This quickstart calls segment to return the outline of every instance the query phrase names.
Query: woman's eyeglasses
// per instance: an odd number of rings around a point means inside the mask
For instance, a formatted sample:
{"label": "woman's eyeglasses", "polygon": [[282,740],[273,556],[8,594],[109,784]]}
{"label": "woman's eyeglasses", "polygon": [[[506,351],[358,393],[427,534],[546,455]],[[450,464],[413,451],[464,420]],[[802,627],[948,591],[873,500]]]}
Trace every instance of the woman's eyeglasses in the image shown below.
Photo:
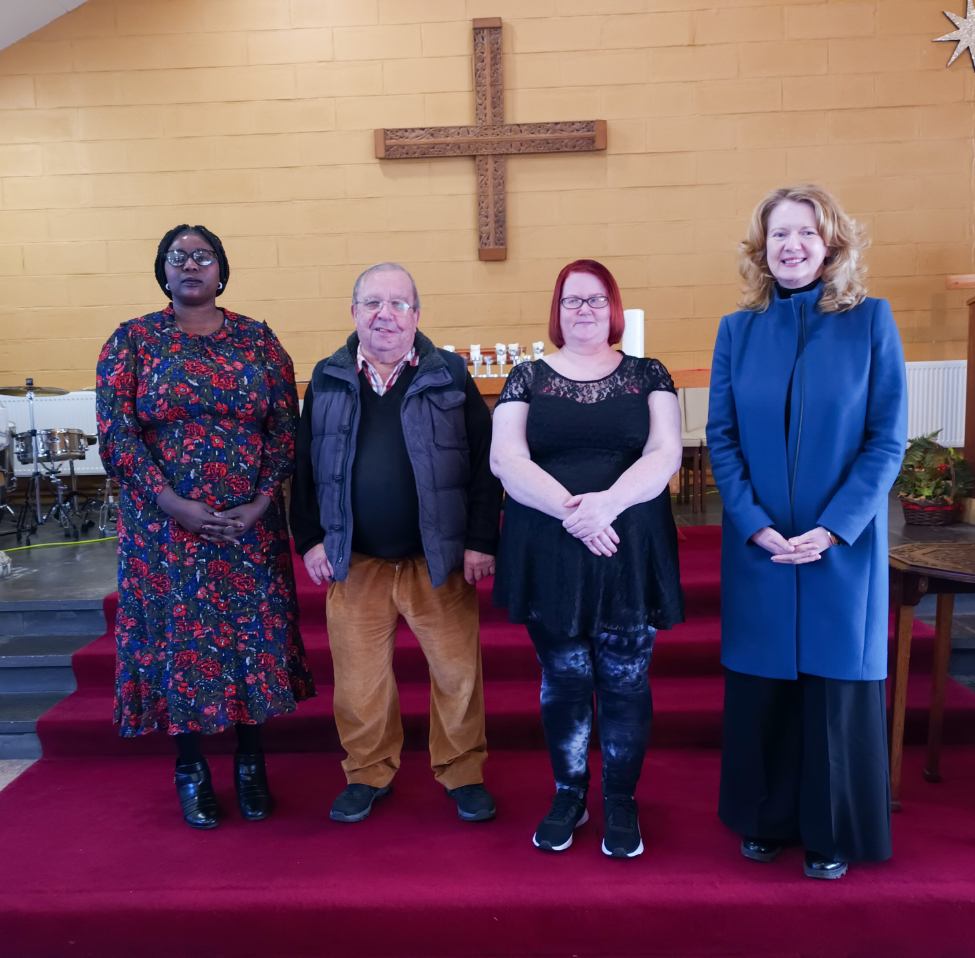
{"label": "woman's eyeglasses", "polygon": [[587,298],[583,298],[575,296],[569,296],[561,298],[560,302],[562,306],[568,309],[575,310],[581,308],[584,303],[588,304],[590,308],[597,309],[606,307],[609,303],[609,298],[604,295],[595,295]]}
{"label": "woman's eyeglasses", "polygon": [[181,249],[175,249],[169,250],[166,254],[166,261],[172,266],[177,268],[182,266],[186,263],[187,259],[192,258],[195,263],[201,267],[207,267],[216,261],[216,255],[213,251],[203,248],[198,248],[189,253]]}

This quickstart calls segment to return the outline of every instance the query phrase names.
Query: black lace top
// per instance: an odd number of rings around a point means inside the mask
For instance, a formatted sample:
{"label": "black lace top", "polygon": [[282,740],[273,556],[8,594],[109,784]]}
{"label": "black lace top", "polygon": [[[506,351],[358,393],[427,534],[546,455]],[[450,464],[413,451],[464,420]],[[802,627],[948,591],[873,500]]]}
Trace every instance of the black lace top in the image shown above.
{"label": "black lace top", "polygon": [[[618,552],[612,557],[596,556],[562,528],[561,521],[507,497],[497,567],[494,596],[497,604],[506,606],[512,622],[541,621],[550,629],[573,635],[601,632],[628,632],[650,625],[663,629],[683,620],[683,603],[679,583],[676,536],[667,489],[657,498],[625,510],[613,525],[621,539]],[[517,365],[511,372],[498,402],[529,402],[526,436],[532,460],[574,494],[606,489],[640,457],[650,432],[648,395],[655,390],[675,391],[671,378],[660,361],[624,356],[616,371],[597,381],[576,381],[560,375],[543,360]]]}

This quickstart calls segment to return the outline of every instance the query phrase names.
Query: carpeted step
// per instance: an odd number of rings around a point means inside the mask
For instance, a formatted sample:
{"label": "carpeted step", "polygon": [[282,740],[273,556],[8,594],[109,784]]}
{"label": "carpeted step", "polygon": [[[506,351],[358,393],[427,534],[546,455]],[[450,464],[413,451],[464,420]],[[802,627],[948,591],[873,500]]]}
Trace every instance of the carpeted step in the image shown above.
{"label": "carpeted step", "polygon": [[215,788],[227,816],[213,832],[193,832],[179,820],[170,758],[40,761],[0,794],[0,939],[5,956],[101,958],[136,953],[142,958],[200,955],[390,958],[612,956],[619,958],[855,956],[959,958],[972,955],[972,917],[975,904],[975,845],[971,842],[975,748],[945,750],[943,784],[931,785],[921,779],[924,750],[907,750],[902,812],[894,817],[894,859],[886,864],[854,865],[842,882],[811,882],[802,876],[801,849],[789,849],[772,865],[749,863],[738,854],[738,840],[715,816],[720,756],[713,750],[650,750],[637,796],[646,854],[631,861],[612,860],[600,853],[603,821],[595,757],[589,807],[593,819],[576,832],[573,847],[559,857],[534,850],[529,837],[550,802],[553,782],[543,752],[496,752],[484,770],[499,807],[495,822],[462,824],[420,755],[407,755],[391,792],[364,822],[350,826],[327,821],[327,808],[345,783],[337,760],[294,753],[269,757],[269,774],[278,809],[265,823],[244,823],[235,810],[229,756],[212,757]]}
{"label": "carpeted step", "polygon": [[[720,599],[712,581],[708,584],[685,586],[685,603],[689,617],[706,618],[717,618],[720,613]],[[299,606],[301,627],[303,635],[313,634],[324,620],[324,594],[310,595],[309,590],[315,588],[309,585],[299,588]],[[490,590],[494,579],[487,579],[478,584],[480,620],[482,629],[509,624],[506,611],[493,605],[490,598]],[[112,630],[117,606],[117,593],[111,593],[104,602],[106,628]]]}
{"label": "carpeted step", "polygon": [[[691,621],[658,634],[654,655],[653,672],[659,675],[719,674],[720,670],[719,649],[719,623],[715,618]],[[485,681],[533,678],[539,672],[534,650],[525,627],[497,621],[482,623],[480,632]],[[110,687],[115,679],[115,644],[111,634],[106,634],[75,654],[73,664],[78,684]],[[400,681],[427,681],[427,664],[418,642],[402,620],[397,630],[394,670]],[[313,624],[305,622],[302,634],[316,681],[331,682],[333,678],[331,656],[323,620]]]}
{"label": "carpeted step", "polygon": [[[111,723],[112,705],[107,689],[84,688],[60,702],[42,717],[37,726],[46,757],[68,757],[78,755],[168,754],[173,748],[163,735],[147,735],[134,740],[122,740]],[[652,679],[654,707],[652,747],[717,747],[720,743],[723,684],[721,676],[662,676]],[[539,687],[537,678],[518,681],[495,681],[486,684],[485,693],[488,744],[490,749],[541,749],[545,747],[539,719]],[[265,728],[267,748],[276,751],[334,751],[339,749],[331,705],[331,688],[323,685],[317,698],[301,704],[295,713],[273,719]],[[425,750],[428,734],[429,693],[427,684],[415,682],[400,684],[400,703],[407,750]],[[944,741],[951,744],[975,744],[975,694],[950,680],[946,697]],[[908,744],[925,741],[931,681],[927,675],[913,675],[909,683],[906,734]],[[212,747],[222,751],[234,749],[234,735],[218,736]]]}
{"label": "carpeted step", "polygon": [[[688,621],[657,634],[652,670],[655,676],[720,675],[720,621],[718,608],[708,613],[704,601],[688,605]],[[522,679],[535,676],[539,667],[525,627],[494,618],[481,621],[482,659],[486,681]],[[115,649],[111,624],[115,606],[115,596],[106,598],[106,612],[110,614],[107,634],[78,651],[72,659],[78,686],[91,685],[110,687],[115,679]],[[332,666],[323,613],[320,609],[318,615],[302,619],[302,634],[316,681],[332,682]],[[397,631],[394,669],[400,681],[427,681],[426,663],[417,641],[405,623],[400,621]],[[930,672],[933,655],[933,631],[926,625],[916,621],[912,646],[911,672]],[[716,591],[713,581],[709,589],[713,595]]]}
{"label": "carpeted step", "polygon": [[[654,651],[652,674],[656,677],[717,675],[721,673],[720,654],[720,623],[717,617],[694,616],[690,621],[658,633]],[[482,623],[481,634],[483,667],[486,682],[526,679],[537,676],[538,666],[531,642],[524,627],[495,621]],[[112,688],[115,668],[115,643],[109,633],[76,652],[72,662],[79,687],[92,686]],[[427,682],[427,665],[417,641],[402,621],[397,630],[394,670],[400,682]],[[333,679],[331,658],[324,621],[305,623],[302,632],[314,676],[318,682],[331,683]],[[912,647],[911,670],[917,673],[930,671],[933,654],[933,633],[924,623],[916,623]]]}
{"label": "carpeted step", "polygon": [[[702,527],[690,530],[681,545],[682,572],[690,621],[658,634],[652,670],[655,705],[654,744],[658,746],[719,745],[722,700],[717,566],[719,530]],[[525,628],[510,624],[490,604],[490,581],[478,584],[482,616],[481,640],[484,666],[489,747],[493,748],[544,748],[538,717],[538,666]],[[80,691],[50,711],[38,725],[47,755],[169,753],[170,746],[163,736],[147,736],[133,742],[120,740],[110,723],[114,665],[114,642],[109,632],[74,655],[73,663]],[[268,747],[277,750],[310,751],[339,749],[330,708],[332,672],[322,605],[322,591],[309,584],[302,565],[297,567],[299,592],[305,602],[314,593],[315,612],[304,616],[301,628],[321,694],[316,700],[303,704],[295,714],[277,719],[267,727]],[[398,629],[394,668],[399,681],[407,749],[425,749],[428,724],[428,672],[420,647],[403,622]],[[919,741],[924,737],[932,642],[930,628],[916,623],[907,741]],[[946,741],[968,741],[975,736],[975,697],[952,684],[946,718]],[[114,614],[116,597],[110,595],[104,605],[110,622]],[[223,736],[215,745],[219,748],[233,748],[233,736]]]}
{"label": "carpeted step", "polygon": [[[681,581],[688,613],[703,617],[715,616],[719,614],[720,602],[716,584],[719,578],[720,526],[697,526],[681,530],[680,555]],[[314,585],[307,575],[300,557],[293,553],[293,558],[300,614],[303,627],[312,627],[324,617],[323,613],[326,591],[324,587]],[[482,625],[493,623],[508,623],[505,610],[494,605],[492,598],[493,578],[488,578],[476,584]],[[117,593],[105,597],[104,610],[107,626],[111,629],[117,605]]]}

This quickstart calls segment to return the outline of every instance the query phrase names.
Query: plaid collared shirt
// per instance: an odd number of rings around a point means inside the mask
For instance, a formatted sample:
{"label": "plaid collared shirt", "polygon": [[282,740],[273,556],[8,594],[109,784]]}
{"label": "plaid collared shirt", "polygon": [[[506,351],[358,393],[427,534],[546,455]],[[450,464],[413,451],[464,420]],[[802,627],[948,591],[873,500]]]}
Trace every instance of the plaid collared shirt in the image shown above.
{"label": "plaid collared shirt", "polygon": [[384,380],[380,373],[367,359],[359,346],[357,350],[356,364],[358,373],[365,370],[368,382],[375,393],[379,396],[383,396],[396,382],[404,368],[408,365],[414,367],[418,365],[418,357],[415,347],[410,349],[397,364],[388,378]]}

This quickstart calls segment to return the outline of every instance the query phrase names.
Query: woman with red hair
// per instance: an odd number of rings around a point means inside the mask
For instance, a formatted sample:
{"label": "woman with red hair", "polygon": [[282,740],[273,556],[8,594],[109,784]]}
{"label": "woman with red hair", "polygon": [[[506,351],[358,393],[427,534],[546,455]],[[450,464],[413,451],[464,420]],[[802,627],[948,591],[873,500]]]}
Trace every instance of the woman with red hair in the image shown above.
{"label": "woman with red hair", "polygon": [[647,676],[656,629],[670,627],[684,618],[668,484],[681,462],[680,416],[673,382],[660,361],[630,357],[613,348],[623,334],[623,310],[618,284],[602,263],[578,259],[559,272],[552,300],[549,335],[558,350],[545,358],[513,367],[494,414],[491,466],[507,493],[494,596],[513,622],[526,624],[542,668],[541,713],[556,782],[555,802],[532,836],[535,847],[555,853],[571,846],[574,830],[587,820],[588,754],[595,696],[598,704],[605,820],[602,852],[616,858],[633,858],[644,851],[634,795],[648,741],[652,707]]}

